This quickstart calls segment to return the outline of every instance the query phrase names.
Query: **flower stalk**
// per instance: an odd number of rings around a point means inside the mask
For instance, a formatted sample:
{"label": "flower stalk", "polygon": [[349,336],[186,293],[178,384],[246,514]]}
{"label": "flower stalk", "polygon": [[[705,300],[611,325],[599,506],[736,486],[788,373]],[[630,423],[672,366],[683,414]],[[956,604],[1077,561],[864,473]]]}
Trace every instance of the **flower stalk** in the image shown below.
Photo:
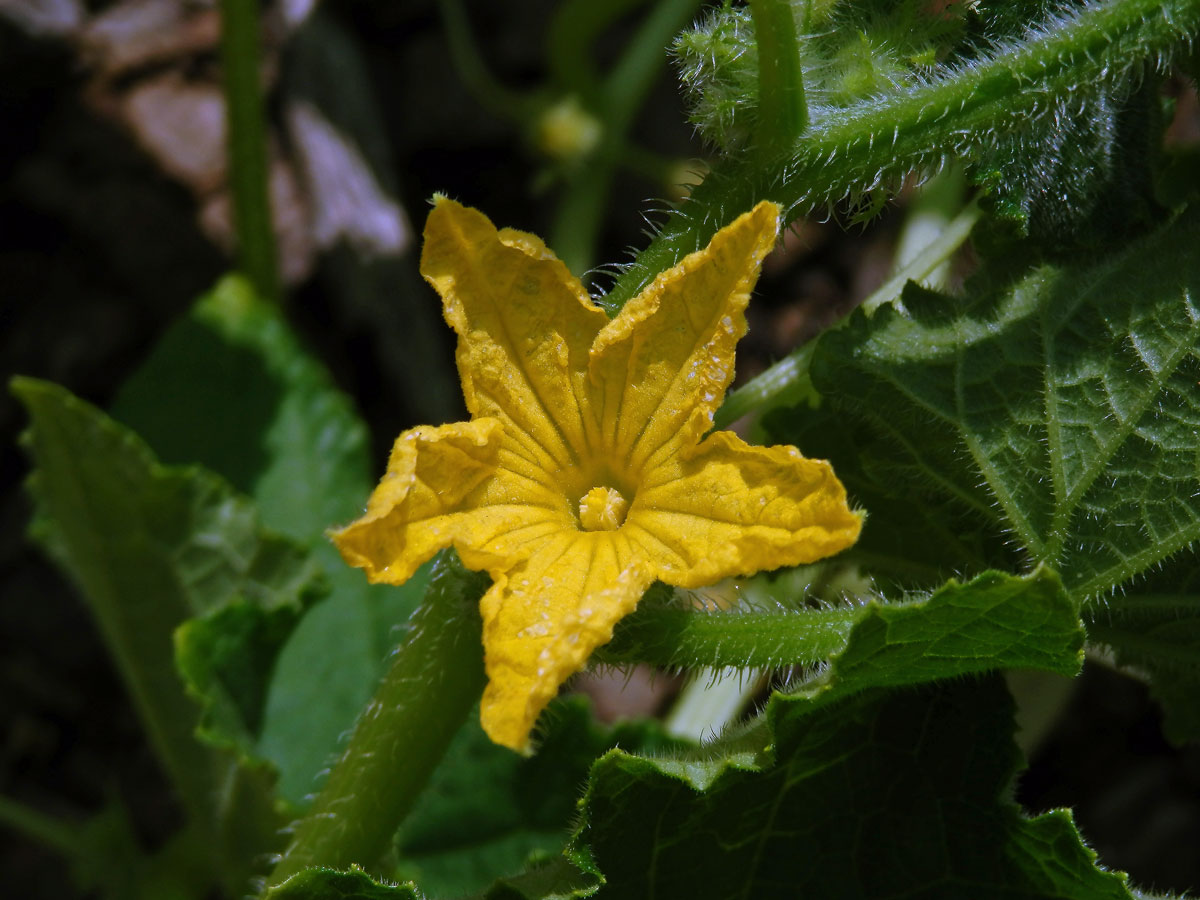
{"label": "flower stalk", "polygon": [[448,550],[438,558],[424,604],[413,615],[408,639],[398,648],[388,671],[371,701],[362,711],[344,754],[334,767],[307,815],[293,825],[292,839],[270,878],[275,886],[308,866],[347,867],[353,863],[369,866],[385,852],[389,839],[409,811],[454,736],[479,698],[484,684],[478,603],[489,579],[464,569],[456,556]]}
{"label": "flower stalk", "polygon": [[791,3],[786,0],[751,0],[750,5],[753,18],[758,52],[759,108],[756,126],[756,137],[759,152],[771,157],[787,152],[808,126],[808,117],[799,47]]}
{"label": "flower stalk", "polygon": [[259,60],[260,33],[258,3],[247,0],[221,0],[221,48],[228,140],[228,169],[233,201],[238,263],[261,297],[275,302],[280,298],[268,183],[269,172]]}

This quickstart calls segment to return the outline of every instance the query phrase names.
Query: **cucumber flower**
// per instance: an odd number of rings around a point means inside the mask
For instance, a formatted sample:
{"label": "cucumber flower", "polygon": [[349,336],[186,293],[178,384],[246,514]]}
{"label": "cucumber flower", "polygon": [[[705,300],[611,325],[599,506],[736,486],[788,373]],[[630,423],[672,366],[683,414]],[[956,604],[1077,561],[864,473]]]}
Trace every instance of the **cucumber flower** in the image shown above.
{"label": "cucumber flower", "polygon": [[332,535],[344,558],[375,582],[400,584],[437,551],[452,545],[468,568],[486,571],[494,582],[481,601],[487,686],[480,706],[483,728],[496,743],[527,753],[537,716],[568,677],[579,670],[655,580],[695,589],[729,576],[813,562],[848,547],[862,526],[828,462],[804,458],[794,446],[751,447],[731,432],[707,433],[733,375],[734,346],[746,329],[744,310],[763,259],[776,243],[780,210],[766,201],[718,232],[708,246],[661,274],[611,321],[566,268],[535,235],[495,227],[483,214],[439,196],[426,224],[420,271],[443,298],[445,318],[458,335],[457,361],[470,421],[413,428],[400,435],[363,517]]}

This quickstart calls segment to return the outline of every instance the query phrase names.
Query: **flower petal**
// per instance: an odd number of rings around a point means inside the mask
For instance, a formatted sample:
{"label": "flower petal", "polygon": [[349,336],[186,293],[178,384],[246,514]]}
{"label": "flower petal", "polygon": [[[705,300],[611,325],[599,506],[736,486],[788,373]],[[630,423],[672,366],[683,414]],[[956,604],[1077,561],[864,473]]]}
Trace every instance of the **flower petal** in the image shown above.
{"label": "flower petal", "polygon": [[692,453],[678,452],[647,474],[626,519],[624,533],[658,565],[657,578],[678,587],[699,587],[729,576],[813,562],[848,547],[858,538],[862,517],[848,509],[844,488],[826,461],[807,459],[790,446],[754,447],[729,432],[716,432],[704,440]]}
{"label": "flower petal", "polygon": [[581,399],[585,399],[586,358],[594,336],[608,320],[602,310],[591,302],[583,287],[537,237],[512,230],[498,231],[482,213],[441,197],[427,220],[420,271],[443,298],[446,319],[459,335],[457,360],[467,406],[473,417],[496,416],[512,428],[525,456],[548,471],[576,464],[585,440]]}
{"label": "flower petal", "polygon": [[711,427],[712,417],[733,376],[734,348],[746,329],[744,310],[762,261],[775,244],[780,210],[773,203],[763,202],[718,232],[708,246],[659,276],[598,334],[590,354],[589,367],[599,427],[607,448],[628,472],[638,472],[667,442],[682,433],[695,443]]}
{"label": "flower petal", "polygon": [[506,431],[499,419],[485,418],[438,427],[422,426],[402,433],[393,447],[387,472],[369,499],[365,516],[331,535],[347,563],[364,568],[370,581],[400,584],[437,551],[454,543],[468,565],[481,569],[527,557],[546,535],[574,525],[571,513],[560,493],[550,491],[545,484],[519,471],[525,462],[506,448]]}
{"label": "flower petal", "polygon": [[506,571],[492,572],[494,584],[481,601],[486,668],[489,680],[481,705],[481,722],[491,740],[522,752],[529,751],[529,734],[540,712],[570,675],[581,669],[594,648],[610,640],[614,623],[632,611],[653,579],[619,531],[577,532],[560,534],[544,543],[527,562]]}

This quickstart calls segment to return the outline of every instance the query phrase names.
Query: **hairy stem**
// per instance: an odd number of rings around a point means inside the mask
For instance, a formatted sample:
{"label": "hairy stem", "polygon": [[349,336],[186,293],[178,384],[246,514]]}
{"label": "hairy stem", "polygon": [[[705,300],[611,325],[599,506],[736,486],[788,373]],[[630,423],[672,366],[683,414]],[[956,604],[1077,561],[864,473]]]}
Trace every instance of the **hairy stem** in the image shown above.
{"label": "hairy stem", "polygon": [[817,207],[858,192],[869,191],[914,169],[934,170],[950,159],[976,160],[994,144],[997,135],[1020,132],[1061,113],[1076,91],[1101,87],[1118,88],[1134,83],[1138,72],[1192,42],[1200,28],[1200,0],[1115,0],[1087,5],[1072,17],[1056,20],[1023,41],[903,93],[870,99],[814,117],[808,130],[780,165],[768,168],[752,156],[724,161],[667,219],[657,236],[616,281],[605,302],[617,310],[657,274],[706,244],[718,229],[762,199],[773,199],[786,208],[788,222]]}
{"label": "hairy stem", "polygon": [[837,606],[829,608],[783,612],[749,612],[715,613],[675,608],[642,608],[620,623],[611,642],[597,651],[596,658],[605,663],[645,662],[665,668],[705,666],[717,668],[763,668],[816,663],[824,660],[844,647],[852,627],[870,606]]}
{"label": "hairy stem", "polygon": [[294,824],[292,840],[270,878],[275,885],[308,866],[346,867],[353,863],[369,867],[378,859],[444,753],[449,742],[479,698],[484,682],[478,601],[487,583],[486,577],[466,571],[453,553],[444,553],[437,563],[423,606],[414,613],[409,639],[401,646],[375,695],[361,714],[346,749],[307,815]]}

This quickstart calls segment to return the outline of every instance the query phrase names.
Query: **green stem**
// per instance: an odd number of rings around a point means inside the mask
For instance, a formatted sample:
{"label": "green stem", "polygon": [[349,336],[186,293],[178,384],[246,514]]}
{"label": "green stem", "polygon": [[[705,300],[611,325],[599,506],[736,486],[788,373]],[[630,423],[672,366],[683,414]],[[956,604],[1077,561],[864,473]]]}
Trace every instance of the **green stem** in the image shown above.
{"label": "green stem", "polygon": [[558,88],[579,94],[589,104],[597,100],[596,95],[602,80],[595,66],[593,48],[598,36],[622,17],[629,14],[636,6],[644,4],[647,0],[608,0],[600,4],[593,0],[563,0],[556,7],[547,31],[546,42],[547,63],[553,80]]}
{"label": "green stem", "polygon": [[753,378],[741,387],[729,393],[714,417],[714,428],[723,429],[749,413],[761,414],[771,408],[782,405],[795,405],[806,400],[814,400],[819,397],[810,378],[809,369],[817,341],[809,341]]}
{"label": "green stem", "polygon": [[345,751],[307,815],[293,826],[293,837],[270,879],[273,886],[310,865],[345,868],[354,863],[368,868],[377,861],[443,755],[451,739],[478,700],[484,684],[478,602],[488,579],[465,570],[454,554],[446,553],[437,561],[425,602],[413,616],[409,638],[399,649],[378,690],[361,715]]}
{"label": "green stem", "polygon": [[280,300],[273,227],[268,187],[268,158],[266,144],[264,111],[260,85],[259,48],[259,4],[254,0],[221,0],[221,57],[223,69],[228,137],[229,177],[233,198],[236,239],[239,264],[262,298],[272,301]]}
{"label": "green stem", "polygon": [[941,230],[940,234],[921,249],[908,263],[904,265],[862,303],[862,307],[869,315],[880,307],[898,299],[909,281],[924,282],[949,260],[967,239],[982,214],[977,201],[972,202]]}
{"label": "green stem", "polygon": [[502,86],[483,63],[483,57],[473,37],[467,16],[460,0],[439,0],[438,6],[445,29],[452,63],[462,82],[484,108],[496,115],[522,123],[532,114],[533,102],[531,98]]}
{"label": "green stem", "polygon": [[77,858],[82,852],[82,844],[78,830],[59,820],[5,797],[0,797],[0,823],[37,841],[54,849],[68,858]]}
{"label": "green stem", "polygon": [[1147,61],[1159,63],[1192,41],[1200,26],[1200,0],[1118,0],[1089,7],[1032,35],[1029,40],[952,71],[940,79],[896,95],[870,99],[814,117],[807,132],[781,164],[768,167],[752,155],[719,166],[668,219],[657,236],[620,277],[604,302],[617,310],[656,275],[705,245],[718,229],[762,199],[773,199],[787,209],[787,223],[814,208],[872,188],[913,170],[934,168],[948,159],[978,159],[994,146],[998,135],[1025,133],[1037,124],[1050,128],[1063,103],[1085,90],[1116,89],[1131,82]]}
{"label": "green stem", "polygon": [[785,153],[804,132],[808,124],[808,113],[804,89],[800,55],[791,0],[750,0],[758,55],[758,113],[755,125],[758,151],[769,158]]}
{"label": "green stem", "polygon": [[606,664],[644,662],[666,668],[705,666],[716,668],[767,668],[820,662],[844,648],[851,628],[872,607],[866,606],[838,606],[829,608],[773,613],[741,612],[713,613],[686,609],[642,608],[619,623],[611,642],[597,651],[596,658]]}
{"label": "green stem", "polygon": [[604,208],[608,201],[616,164],[602,147],[597,158],[590,160],[569,178],[559,201],[549,233],[549,241],[556,254],[576,277],[582,277],[592,265],[595,255]]}

